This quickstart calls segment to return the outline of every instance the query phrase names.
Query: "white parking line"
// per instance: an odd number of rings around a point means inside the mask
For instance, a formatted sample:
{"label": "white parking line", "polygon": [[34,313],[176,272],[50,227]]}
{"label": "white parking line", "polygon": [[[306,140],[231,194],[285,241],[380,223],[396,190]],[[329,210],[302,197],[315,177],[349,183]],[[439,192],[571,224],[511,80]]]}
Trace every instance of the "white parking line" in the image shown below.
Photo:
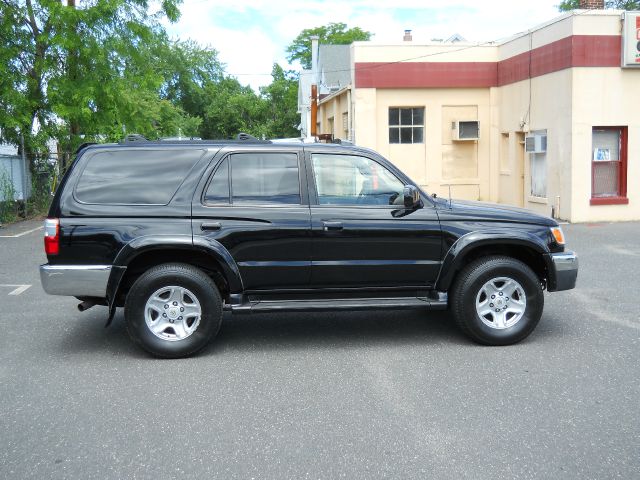
{"label": "white parking line", "polygon": [[15,288],[10,292],[7,294],[16,296],[22,294],[32,286],[31,284],[19,284],[21,285],[13,284],[0,284],[0,287],[6,287]]}
{"label": "white parking line", "polygon": [[40,226],[33,229],[13,235],[0,235],[0,238],[16,238],[21,237],[28,234],[44,228],[43,226]]}

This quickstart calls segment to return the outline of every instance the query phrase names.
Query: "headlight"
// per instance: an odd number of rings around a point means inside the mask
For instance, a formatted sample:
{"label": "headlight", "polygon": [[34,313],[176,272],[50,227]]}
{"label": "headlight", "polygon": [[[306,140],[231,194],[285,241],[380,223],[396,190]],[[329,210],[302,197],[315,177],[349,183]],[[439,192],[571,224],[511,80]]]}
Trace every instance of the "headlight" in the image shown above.
{"label": "headlight", "polygon": [[565,238],[562,229],[559,227],[551,227],[550,229],[553,236],[557,244],[562,245],[566,244],[565,243]]}

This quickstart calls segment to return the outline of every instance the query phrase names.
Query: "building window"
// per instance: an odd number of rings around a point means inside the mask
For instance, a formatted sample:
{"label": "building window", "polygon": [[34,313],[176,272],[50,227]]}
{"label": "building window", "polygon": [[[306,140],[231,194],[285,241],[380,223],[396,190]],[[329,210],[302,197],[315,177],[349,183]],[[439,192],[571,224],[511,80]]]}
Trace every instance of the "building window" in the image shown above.
{"label": "building window", "polygon": [[529,154],[530,172],[530,194],[532,197],[547,198],[547,130],[539,130],[537,131],[531,132],[530,136],[539,138],[539,145],[534,148],[533,152]]}
{"label": "building window", "polygon": [[593,205],[624,204],[628,203],[626,188],[627,151],[627,127],[593,127],[592,132],[592,191],[590,203]]}
{"label": "building window", "polygon": [[389,143],[394,144],[411,144],[424,142],[424,107],[408,108],[389,108]]}
{"label": "building window", "polygon": [[531,187],[531,196],[545,198],[547,197],[547,183],[546,160],[546,152],[544,153],[534,153],[530,154]]}

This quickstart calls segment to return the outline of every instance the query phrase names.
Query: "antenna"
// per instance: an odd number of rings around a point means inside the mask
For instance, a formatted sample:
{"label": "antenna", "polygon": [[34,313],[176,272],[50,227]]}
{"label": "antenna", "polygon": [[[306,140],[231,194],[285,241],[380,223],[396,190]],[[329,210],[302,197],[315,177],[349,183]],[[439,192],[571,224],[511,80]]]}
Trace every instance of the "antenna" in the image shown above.
{"label": "antenna", "polygon": [[452,209],[452,205],[451,190],[451,184],[448,184],[449,203],[449,208]]}

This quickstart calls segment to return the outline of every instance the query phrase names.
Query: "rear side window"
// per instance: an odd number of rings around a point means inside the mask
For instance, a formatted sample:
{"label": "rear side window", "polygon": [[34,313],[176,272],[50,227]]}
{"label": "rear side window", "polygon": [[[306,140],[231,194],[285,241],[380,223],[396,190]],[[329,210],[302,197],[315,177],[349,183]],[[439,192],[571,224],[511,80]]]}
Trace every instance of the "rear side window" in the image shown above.
{"label": "rear side window", "polygon": [[193,166],[206,150],[159,149],[157,150],[125,149],[122,150],[98,152],[90,157],[80,177],[75,190],[75,196],[81,202],[95,204],[167,205]]}
{"label": "rear side window", "polygon": [[228,158],[225,158],[218,167],[210,181],[205,194],[204,201],[208,204],[228,204],[230,200],[228,174]]}
{"label": "rear side window", "polygon": [[232,200],[233,204],[255,203],[266,204],[301,204],[297,153],[251,153],[235,154],[231,155],[231,180]]}

